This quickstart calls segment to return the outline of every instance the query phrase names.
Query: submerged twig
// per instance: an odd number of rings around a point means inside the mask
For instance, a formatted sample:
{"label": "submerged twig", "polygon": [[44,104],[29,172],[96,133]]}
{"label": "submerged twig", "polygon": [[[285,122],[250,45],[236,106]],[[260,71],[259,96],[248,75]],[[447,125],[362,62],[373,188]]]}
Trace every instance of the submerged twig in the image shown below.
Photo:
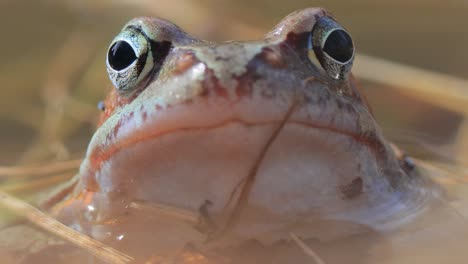
{"label": "submerged twig", "polygon": [[70,228],[54,219],[36,208],[4,192],[0,191],[0,205],[5,207],[13,211],[19,215],[26,218],[34,224],[79,247],[84,249],[104,262],[114,264],[124,264],[133,261],[132,257],[120,252]]}
{"label": "submerged twig", "polygon": [[58,162],[45,165],[25,166],[14,166],[8,167],[4,166],[0,166],[0,177],[28,176],[37,176],[54,174],[63,171],[69,170],[73,170],[78,168],[82,160],[67,160],[69,161]]}
{"label": "submerged twig", "polygon": [[255,181],[255,178],[262,162],[266,155],[267,151],[268,151],[291,116],[295,109],[298,101],[297,98],[297,93],[295,96],[291,106],[290,106],[283,119],[274,130],[272,134],[268,139],[266,143],[261,150],[251,169],[249,173],[246,177],[243,184],[241,192],[237,201],[224,226],[217,232],[214,235],[211,239],[215,238],[222,235],[225,231],[232,227],[238,220],[240,216],[242,210],[245,206],[248,201],[251,190]]}
{"label": "submerged twig", "polygon": [[314,251],[298,237],[298,236],[291,232],[292,233],[289,233],[290,236],[297,245],[309,256],[318,264],[326,264],[324,260]]}

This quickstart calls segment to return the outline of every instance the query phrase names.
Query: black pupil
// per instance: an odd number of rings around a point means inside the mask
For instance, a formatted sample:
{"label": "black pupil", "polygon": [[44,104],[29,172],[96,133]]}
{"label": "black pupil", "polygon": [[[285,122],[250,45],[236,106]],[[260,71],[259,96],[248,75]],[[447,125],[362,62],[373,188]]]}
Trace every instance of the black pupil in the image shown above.
{"label": "black pupil", "polygon": [[352,58],[354,49],[353,44],[351,38],[348,33],[341,29],[339,30],[335,30],[331,33],[329,35],[326,40],[324,45],[323,50],[326,53],[332,58],[339,62],[344,63],[348,61]]}
{"label": "black pupil", "polygon": [[137,58],[135,52],[131,46],[127,42],[123,41],[118,41],[113,44],[109,50],[108,55],[108,60],[109,64],[113,69],[118,71],[122,70],[126,68],[134,62]]}

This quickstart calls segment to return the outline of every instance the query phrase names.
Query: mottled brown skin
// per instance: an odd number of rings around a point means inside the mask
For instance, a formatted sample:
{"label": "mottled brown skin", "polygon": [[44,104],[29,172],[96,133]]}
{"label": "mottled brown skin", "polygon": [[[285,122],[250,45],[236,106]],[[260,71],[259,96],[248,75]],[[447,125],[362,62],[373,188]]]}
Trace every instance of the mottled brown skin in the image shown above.
{"label": "mottled brown skin", "polygon": [[[51,208],[50,212],[63,222],[89,235],[142,258],[172,252],[190,242],[200,245],[208,238],[212,240],[225,239],[228,244],[237,244],[254,239],[270,244],[287,238],[288,225],[310,219],[325,221],[346,221],[380,230],[383,220],[378,218],[379,210],[396,208],[402,202],[411,207],[412,198],[424,196],[413,188],[426,184],[404,160],[398,158],[383,136],[372,115],[366,100],[357,87],[355,79],[349,75],[342,79],[335,79],[326,74],[319,64],[310,60],[311,52],[308,46],[310,33],[319,17],[330,16],[324,9],[304,9],[287,17],[260,41],[212,43],[196,39],[163,19],[137,18],[126,24],[146,33],[149,38],[164,43],[171,43],[171,47],[163,61],[130,91],[113,90],[105,101],[99,128],[92,139],[73,192]],[[196,213],[207,200],[213,204],[202,214],[211,221],[213,229],[201,233],[194,225],[180,224],[173,220],[155,218],[149,213],[130,209],[132,202],[166,204]],[[306,238],[320,237],[312,225],[309,232],[299,235]],[[281,131],[272,143],[265,143],[279,127]],[[178,241],[160,244],[168,236]],[[116,241],[114,236],[125,234],[124,241]],[[265,230],[272,233],[274,238],[265,238]],[[252,184],[246,192],[245,185],[249,180]],[[264,231],[251,228],[264,225]],[[266,149],[265,154],[258,158],[261,149]],[[211,155],[206,160],[198,158],[204,155]]]}

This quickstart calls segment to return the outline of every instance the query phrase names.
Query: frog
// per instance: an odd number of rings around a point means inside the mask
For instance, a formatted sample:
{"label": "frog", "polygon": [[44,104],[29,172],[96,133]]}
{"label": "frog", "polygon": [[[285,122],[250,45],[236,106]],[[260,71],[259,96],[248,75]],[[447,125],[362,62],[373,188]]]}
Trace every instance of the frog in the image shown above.
{"label": "frog", "polygon": [[[114,87],[100,107],[102,111],[99,125],[90,142],[78,174],[67,187],[47,200],[42,207],[52,216],[68,226],[140,259],[171,254],[191,244],[209,250],[232,248],[253,241],[267,247],[288,240],[288,234],[296,234],[306,241],[316,239],[323,241],[345,237],[358,230],[384,232],[416,218],[436,192],[431,181],[421,175],[406,154],[386,139],[373,114],[368,102],[351,72],[356,52],[350,33],[324,8],[307,8],[288,15],[261,40],[215,43],[199,39],[190,35],[171,22],[159,18],[141,17],[129,21],[110,44],[106,59],[107,72]],[[191,212],[197,216],[197,221],[179,221],[137,208],[134,204],[147,205],[162,205]]]}

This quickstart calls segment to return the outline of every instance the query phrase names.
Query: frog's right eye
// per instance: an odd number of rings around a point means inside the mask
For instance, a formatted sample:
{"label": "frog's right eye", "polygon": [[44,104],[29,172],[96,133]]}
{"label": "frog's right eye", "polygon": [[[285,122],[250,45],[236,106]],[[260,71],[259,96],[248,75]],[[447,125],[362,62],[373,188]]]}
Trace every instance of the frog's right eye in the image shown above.
{"label": "frog's right eye", "polygon": [[109,48],[106,61],[108,74],[110,79],[120,94],[129,94],[137,89],[143,81],[147,79],[149,74],[153,72],[155,68],[160,66],[168,52],[170,46],[168,42],[158,42],[149,38],[139,27],[133,26],[127,26],[113,41]]}
{"label": "frog's right eye", "polygon": [[312,50],[322,66],[323,69],[327,72],[329,76],[335,79],[342,79],[346,77],[350,71],[353,64],[354,55],[355,51],[353,42],[350,36],[343,27],[330,17],[324,16],[319,19],[314,26],[309,44],[310,45],[309,49]]}

